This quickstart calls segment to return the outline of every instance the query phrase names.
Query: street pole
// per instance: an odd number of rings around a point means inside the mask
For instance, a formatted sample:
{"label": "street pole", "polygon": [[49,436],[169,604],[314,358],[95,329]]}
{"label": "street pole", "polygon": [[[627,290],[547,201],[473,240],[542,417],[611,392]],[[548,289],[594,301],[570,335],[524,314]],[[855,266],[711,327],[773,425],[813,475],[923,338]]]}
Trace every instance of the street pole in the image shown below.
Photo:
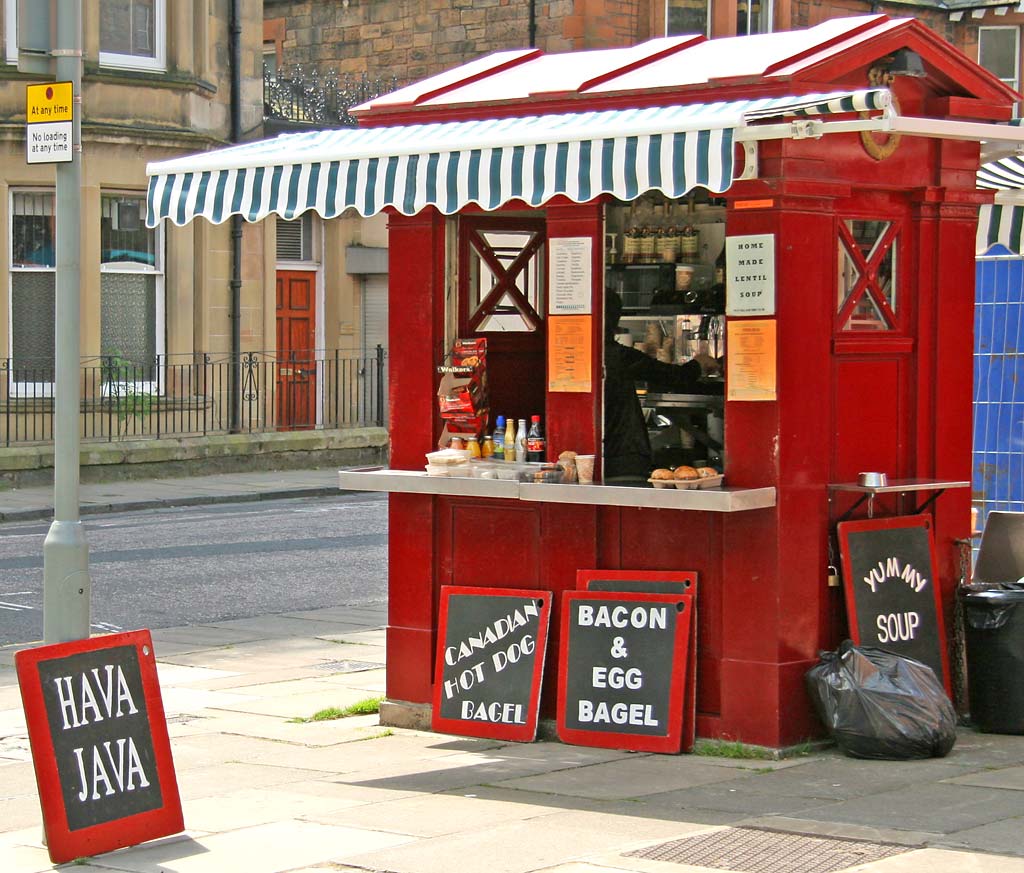
{"label": "street pole", "polygon": [[56,0],[55,80],[71,82],[73,91],[72,160],[56,165],[56,258],[54,430],[54,518],[43,546],[44,569],[43,614],[44,643],[51,644],[89,637],[91,584],[88,569],[88,548],[79,515],[80,301],[81,105],[81,0]]}

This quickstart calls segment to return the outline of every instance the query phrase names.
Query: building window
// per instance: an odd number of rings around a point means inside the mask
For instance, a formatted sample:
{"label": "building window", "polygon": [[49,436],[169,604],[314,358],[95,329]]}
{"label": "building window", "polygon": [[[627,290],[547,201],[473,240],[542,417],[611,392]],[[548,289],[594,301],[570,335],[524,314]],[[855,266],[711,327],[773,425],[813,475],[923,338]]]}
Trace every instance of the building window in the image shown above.
{"label": "building window", "polygon": [[710,24],[711,0],[666,0],[665,13],[665,35],[670,36],[686,34],[697,34],[710,35]]}
{"label": "building window", "polygon": [[164,70],[166,66],[166,23],[165,0],[100,0],[100,64],[104,66],[143,70]]}
{"label": "building window", "polygon": [[278,261],[310,263],[314,261],[314,233],[313,212],[307,212],[293,220],[286,220],[278,216],[276,223],[276,253]]}
{"label": "building window", "polygon": [[740,36],[772,32],[772,18],[773,4],[772,0],[737,0],[737,15],[736,34]]}
{"label": "building window", "polygon": [[7,64],[16,66],[18,59],[17,30],[17,0],[5,0],[4,5],[5,58]]}
{"label": "building window", "polygon": [[160,230],[145,227],[145,197],[135,194],[104,194],[101,198],[101,353],[123,370],[117,381],[130,381],[135,384],[145,383],[150,391],[157,381],[157,361],[164,352],[164,288]]}
{"label": "building window", "polygon": [[[1009,26],[1000,26],[996,27],[978,27],[978,63],[1014,90],[1018,90],[1020,82],[1020,28]],[[1015,118],[1018,114],[1019,107],[1015,105],[1014,110]]]}
{"label": "building window", "polygon": [[15,191],[11,193],[10,230],[10,317],[11,380],[12,388],[17,394],[26,385],[50,385],[54,380],[55,264],[55,231],[54,198],[52,191]]}
{"label": "building window", "polygon": [[837,312],[842,331],[891,331],[898,328],[897,269],[897,253],[900,227],[894,222],[879,220],[846,220],[839,225],[839,255]]}

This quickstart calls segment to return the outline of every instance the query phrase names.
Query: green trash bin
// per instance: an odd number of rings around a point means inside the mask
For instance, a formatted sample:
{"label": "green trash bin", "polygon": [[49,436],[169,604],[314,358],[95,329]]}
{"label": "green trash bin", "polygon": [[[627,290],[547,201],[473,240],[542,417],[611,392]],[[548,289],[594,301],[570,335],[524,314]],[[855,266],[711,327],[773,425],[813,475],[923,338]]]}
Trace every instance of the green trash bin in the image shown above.
{"label": "green trash bin", "polygon": [[993,585],[966,586],[960,593],[963,609],[966,649],[968,696],[971,720],[982,732],[1016,734],[1024,734],[1024,584],[1016,582]]}

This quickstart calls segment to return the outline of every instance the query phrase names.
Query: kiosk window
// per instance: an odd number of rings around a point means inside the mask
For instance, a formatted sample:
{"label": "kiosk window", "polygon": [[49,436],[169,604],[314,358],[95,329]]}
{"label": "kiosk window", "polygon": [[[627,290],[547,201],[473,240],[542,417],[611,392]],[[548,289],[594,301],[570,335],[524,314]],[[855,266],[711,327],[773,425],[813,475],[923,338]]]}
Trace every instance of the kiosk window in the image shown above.
{"label": "kiosk window", "polygon": [[526,332],[538,330],[544,310],[542,272],[543,233],[531,231],[473,229],[469,239],[468,273],[469,277],[468,298],[471,329],[477,332]]}
{"label": "kiosk window", "polygon": [[897,328],[897,257],[898,225],[890,220],[845,220],[839,224],[838,255],[839,259],[837,312],[840,329],[844,331],[888,331]]}

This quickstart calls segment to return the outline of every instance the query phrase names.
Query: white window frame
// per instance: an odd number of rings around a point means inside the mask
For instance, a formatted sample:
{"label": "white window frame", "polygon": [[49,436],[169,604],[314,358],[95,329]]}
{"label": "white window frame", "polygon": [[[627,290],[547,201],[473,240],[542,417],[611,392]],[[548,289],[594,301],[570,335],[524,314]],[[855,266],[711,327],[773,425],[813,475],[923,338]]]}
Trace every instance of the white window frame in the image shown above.
{"label": "white window frame", "polygon": [[167,28],[166,0],[154,0],[153,12],[154,20],[154,54],[152,58],[128,54],[99,51],[99,65],[104,67],[131,70],[150,71],[162,72],[166,70],[166,50]]}
{"label": "white window frame", "polygon": [[6,63],[10,65],[16,65],[18,60],[17,27],[17,0],[4,0],[5,53]]}
{"label": "white window frame", "polygon": [[[705,36],[711,38],[711,26],[713,14],[713,4],[714,0],[708,0],[708,4],[705,25]],[[670,0],[665,0],[664,8],[663,29],[663,35],[669,36],[669,24]]]}
{"label": "white window frame", "polygon": [[[54,188],[30,187],[9,188],[7,205],[8,225],[7,242],[8,288],[8,341],[9,357],[13,362],[13,339],[15,327],[13,316],[13,288],[15,275],[36,272],[53,273],[56,289],[56,264],[52,267],[24,266],[14,267],[13,262],[13,236],[14,200],[16,195],[25,194],[47,194],[51,195],[54,220],[56,222],[56,192]],[[15,382],[13,366],[8,374],[8,389],[10,397],[48,398],[53,396],[54,382]],[[56,250],[56,226],[54,232],[54,244]]]}
{"label": "white window frame", "polygon": [[1014,35],[1015,48],[1014,57],[1014,76],[1011,80],[1000,77],[1000,80],[1007,84],[1015,90],[1018,90],[1020,82],[1021,62],[1020,56],[1021,46],[1020,27],[1009,25],[1003,25],[1001,26],[980,26],[978,29],[978,61],[979,65],[983,66],[981,56],[981,35],[983,31],[1013,31]]}
{"label": "white window frame", "polygon": [[[756,30],[751,30],[750,25],[750,19],[748,13],[748,25],[746,33],[737,33],[737,36],[753,35],[773,32],[774,4],[774,0],[761,0],[761,10],[759,18],[759,28]],[[753,0],[747,0],[748,6],[752,5]]]}
{"label": "white window frame", "polygon": [[[166,349],[166,311],[165,288],[164,251],[165,242],[163,221],[155,229],[154,266],[129,262],[100,262],[100,308],[102,313],[103,274],[139,274],[154,275],[156,279],[155,296],[155,355],[157,359],[156,381],[104,382],[101,387],[102,397],[135,394],[162,395],[165,389],[161,361],[165,359]],[[101,204],[104,197],[129,197],[141,200],[140,221],[145,224],[146,194],[139,191],[124,191],[104,189],[101,193]],[[99,331],[102,338],[102,323]]]}

